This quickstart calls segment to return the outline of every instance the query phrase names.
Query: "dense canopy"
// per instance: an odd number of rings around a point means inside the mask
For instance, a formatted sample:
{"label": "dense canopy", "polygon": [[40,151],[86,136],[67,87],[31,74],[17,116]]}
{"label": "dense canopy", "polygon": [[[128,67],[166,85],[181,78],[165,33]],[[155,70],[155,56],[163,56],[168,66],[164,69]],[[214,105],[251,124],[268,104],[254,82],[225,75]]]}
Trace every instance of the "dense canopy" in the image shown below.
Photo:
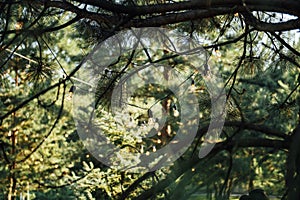
{"label": "dense canopy", "polygon": [[[299,92],[300,80],[300,0],[195,0],[189,1],[171,0],[0,0],[0,199],[204,199],[235,199],[253,196],[257,190],[271,198],[286,199],[300,199],[300,96]],[[80,110],[85,110],[86,99],[80,96],[87,90],[95,100],[92,113],[110,142],[123,149],[125,155],[132,153],[146,156],[151,155],[173,142],[184,121],[189,125],[195,122],[189,118],[197,109],[197,132],[190,145],[177,160],[168,165],[148,172],[136,173],[126,170],[118,170],[102,162],[84,145],[80,131],[89,129],[84,126],[78,129]],[[140,48],[128,48],[115,57],[116,45],[107,46],[109,39],[127,31],[147,30],[148,26],[162,28],[193,42],[201,54],[201,66],[195,66],[188,58],[168,47],[176,44],[173,39],[161,45],[159,39]],[[219,139],[205,137],[214,116],[210,114],[215,109],[206,75],[216,73],[222,82],[226,103],[226,117]],[[189,91],[197,98],[197,102],[188,106],[180,105],[182,97],[163,84],[142,84],[142,80],[155,77],[155,70],[160,71],[166,80],[171,80],[170,70],[176,72],[172,80],[180,84],[179,90],[187,82]],[[123,88],[116,90],[121,83],[129,92],[129,85],[123,84],[124,78],[132,75],[133,70],[139,79],[129,80],[139,87],[127,97],[123,95]],[[127,100],[128,114],[114,109],[116,96]],[[90,67],[85,63],[92,64],[94,77],[92,90],[80,87],[91,83],[85,73]],[[206,142],[216,144],[206,156],[199,158],[198,153]],[[99,44],[105,49],[98,60],[92,54]],[[159,121],[153,117],[160,114],[166,117]],[[144,66],[154,66],[143,75]],[[135,40],[129,37],[124,39],[124,44]],[[193,67],[204,69],[200,75]],[[180,83],[179,75],[187,77]],[[161,70],[159,66],[169,66]],[[189,130],[182,134],[188,136]],[[156,45],[163,46],[155,49]],[[130,128],[123,125],[130,124]]]}

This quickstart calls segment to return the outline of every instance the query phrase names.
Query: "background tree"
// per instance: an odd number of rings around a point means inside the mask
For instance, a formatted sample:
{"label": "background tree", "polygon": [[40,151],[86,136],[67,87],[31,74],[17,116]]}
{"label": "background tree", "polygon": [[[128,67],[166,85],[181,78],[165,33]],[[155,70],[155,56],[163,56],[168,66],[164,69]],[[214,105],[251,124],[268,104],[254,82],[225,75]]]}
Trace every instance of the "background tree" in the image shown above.
{"label": "background tree", "polygon": [[[76,198],[97,199],[118,199],[134,198],[138,199],[159,198],[194,198],[196,193],[207,194],[205,198],[228,199],[233,192],[245,193],[256,188],[262,188],[269,194],[279,196],[283,199],[299,199],[300,194],[299,163],[300,150],[297,144],[300,140],[299,125],[299,56],[300,2],[295,0],[276,0],[260,2],[255,0],[203,1],[94,1],[90,0],[60,1],[34,0],[30,1],[0,1],[0,44],[1,64],[0,68],[1,82],[0,106],[1,138],[1,189],[5,198],[14,200],[18,196],[24,196],[29,190],[29,195],[38,199],[72,199]],[[183,156],[171,166],[147,174],[134,174],[114,171],[95,160],[85,150],[77,136],[71,115],[71,104],[69,91],[74,82],[82,60],[97,43],[123,30],[134,27],[151,27],[153,26],[170,28],[192,37],[199,38],[203,46],[211,55],[210,60],[211,66],[220,70],[225,81],[227,100],[227,116],[221,139],[207,157],[199,159],[197,155],[203,136],[207,129],[210,107],[205,98],[199,96],[202,101],[201,126],[193,144]],[[101,106],[110,100],[105,88],[99,88]],[[111,137],[122,138],[122,134],[110,124],[106,124]],[[126,61],[122,60],[107,70],[114,70],[114,77],[120,77],[120,65]],[[198,91],[203,90],[203,82],[196,78],[193,84]],[[142,105],[141,95],[136,93],[136,102]],[[142,57],[143,61],[147,62],[148,57]],[[144,90],[155,91],[149,87]],[[156,59],[160,59],[164,55],[159,55]],[[134,118],[136,124],[140,119]],[[137,115],[140,111],[134,110]]]}

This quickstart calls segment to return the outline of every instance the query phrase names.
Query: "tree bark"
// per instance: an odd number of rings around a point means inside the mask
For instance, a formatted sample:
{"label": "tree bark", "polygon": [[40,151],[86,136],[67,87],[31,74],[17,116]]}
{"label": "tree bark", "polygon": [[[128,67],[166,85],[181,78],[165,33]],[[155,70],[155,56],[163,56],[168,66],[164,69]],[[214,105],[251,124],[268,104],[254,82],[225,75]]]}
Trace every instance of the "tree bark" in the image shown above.
{"label": "tree bark", "polygon": [[289,150],[289,154],[287,158],[287,163],[286,182],[286,186],[288,191],[287,195],[287,199],[300,199],[300,144],[300,124],[299,124],[291,137],[290,141],[291,141]]}

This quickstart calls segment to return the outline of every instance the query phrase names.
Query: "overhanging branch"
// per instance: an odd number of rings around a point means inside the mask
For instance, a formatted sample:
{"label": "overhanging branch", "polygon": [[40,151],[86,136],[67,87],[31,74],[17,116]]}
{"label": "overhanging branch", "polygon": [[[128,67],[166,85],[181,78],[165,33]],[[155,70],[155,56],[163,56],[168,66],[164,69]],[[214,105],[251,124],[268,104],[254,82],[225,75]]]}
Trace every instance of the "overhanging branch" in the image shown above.
{"label": "overhanging branch", "polygon": [[251,13],[247,12],[244,12],[243,15],[245,18],[246,23],[252,26],[256,29],[260,31],[274,32],[277,31],[286,31],[300,28],[300,20],[299,18],[295,19],[292,19],[285,22],[274,23],[270,23],[261,21],[254,17]]}
{"label": "overhanging branch", "polygon": [[[300,13],[299,9],[300,5],[300,1],[292,0],[268,0],[264,1],[256,0],[230,0],[226,1],[222,0],[198,0],[169,3],[137,6],[117,4],[106,0],[97,1],[91,0],[76,0],[75,3],[81,3],[81,5],[89,5],[101,11],[97,12],[92,12],[80,7],[75,4],[64,1],[35,0],[37,1],[30,1],[31,4],[35,4],[39,6],[44,6],[48,8],[56,8],[75,13],[81,18],[89,19],[97,21],[99,23],[107,23],[113,26],[116,26],[126,19],[131,19],[125,24],[123,28],[134,27],[148,27],[159,26],[197,19],[209,18],[221,15],[230,14],[237,12],[243,13],[251,11],[275,12],[288,14],[300,17]],[[300,28],[300,20],[297,19],[279,23],[270,23],[250,20],[249,24],[262,31],[286,31]]]}

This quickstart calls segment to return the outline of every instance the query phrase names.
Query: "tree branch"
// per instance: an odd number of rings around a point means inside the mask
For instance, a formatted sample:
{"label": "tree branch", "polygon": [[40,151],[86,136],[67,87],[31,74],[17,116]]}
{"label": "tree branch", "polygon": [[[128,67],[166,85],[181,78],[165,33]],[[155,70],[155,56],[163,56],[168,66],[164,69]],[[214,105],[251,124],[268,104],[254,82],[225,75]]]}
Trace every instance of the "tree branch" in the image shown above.
{"label": "tree branch", "polygon": [[250,10],[256,11],[283,12],[294,15],[300,16],[300,12],[298,8],[300,7],[300,2],[295,0],[265,0],[262,4],[262,0],[244,0],[246,1],[238,0],[226,0],[228,1],[220,0],[210,0],[209,5],[206,1],[200,0],[196,0],[179,2],[159,4],[151,5],[133,6],[129,6],[117,4],[111,2],[106,0],[97,1],[91,0],[75,0],[78,2],[83,3],[101,8],[112,12],[129,14],[133,16],[142,15],[171,12],[177,11],[192,10],[202,10],[218,8],[231,8],[235,6],[243,6],[244,2]]}
{"label": "tree branch", "polygon": [[287,22],[271,23],[261,21],[254,17],[251,13],[247,12],[246,12],[242,14],[245,18],[245,22],[249,25],[253,26],[256,29],[260,31],[274,32],[277,31],[286,31],[300,28],[300,20],[299,18],[286,21]]}
{"label": "tree branch", "polygon": [[[137,6],[116,4],[106,0],[97,1],[91,0],[75,0],[80,3],[93,6],[102,10],[102,13],[91,12],[80,8],[66,1],[59,1],[37,0],[30,3],[38,5],[43,5],[48,8],[57,8],[77,14],[80,18],[84,18],[94,20],[100,23],[106,23],[116,25],[126,18],[131,19],[132,17],[136,17],[124,25],[123,28],[134,27],[147,27],[160,26],[168,24],[175,23],[197,19],[213,17],[220,15],[229,14],[236,12],[244,13],[248,11],[259,11],[284,13],[297,16],[300,16],[300,12],[298,8],[300,7],[300,2],[295,0],[267,0],[262,3],[260,0],[230,0],[226,1],[222,0],[211,0],[209,4],[205,1],[198,0],[169,3]],[[300,20],[290,20],[286,22],[278,23],[269,23],[257,21],[254,23],[249,22],[249,24],[254,26],[257,30],[272,31],[285,31],[300,28]]]}
{"label": "tree branch", "polygon": [[269,136],[275,136],[280,138],[285,139],[289,136],[288,135],[276,129],[273,129],[263,125],[253,124],[254,123],[241,122],[227,121],[224,126],[233,127],[240,127],[240,128],[249,130],[256,131],[263,133]]}
{"label": "tree branch", "polygon": [[199,163],[204,162],[211,157],[224,150],[230,150],[233,148],[241,148],[256,147],[281,149],[285,149],[285,150],[289,148],[289,144],[288,144],[283,140],[275,140],[259,138],[251,138],[247,139],[233,140],[217,143],[211,152],[205,158],[201,159],[195,156],[188,160],[183,159],[176,162],[180,162],[179,163],[177,168],[173,172],[168,178],[161,181],[150,189],[144,192],[139,196],[135,198],[136,200],[141,199],[149,199],[157,194],[161,192],[179,177],[192,167]]}

